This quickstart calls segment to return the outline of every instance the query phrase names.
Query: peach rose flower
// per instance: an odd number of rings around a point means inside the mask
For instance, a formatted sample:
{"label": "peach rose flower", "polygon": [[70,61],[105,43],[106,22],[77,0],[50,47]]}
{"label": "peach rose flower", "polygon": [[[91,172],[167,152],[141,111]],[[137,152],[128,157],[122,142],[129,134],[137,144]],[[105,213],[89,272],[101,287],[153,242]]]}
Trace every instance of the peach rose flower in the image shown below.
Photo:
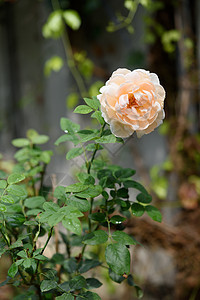
{"label": "peach rose flower", "polygon": [[101,94],[97,96],[101,104],[101,109],[103,118],[110,126],[111,131],[115,136],[125,138],[131,135],[136,131],[138,137],[151,132],[162,123],[165,115],[163,108],[165,96],[165,89],[161,86],[157,75],[141,69],[137,69],[133,71],[124,68],[120,68],[115,71],[105,85],[100,90]]}

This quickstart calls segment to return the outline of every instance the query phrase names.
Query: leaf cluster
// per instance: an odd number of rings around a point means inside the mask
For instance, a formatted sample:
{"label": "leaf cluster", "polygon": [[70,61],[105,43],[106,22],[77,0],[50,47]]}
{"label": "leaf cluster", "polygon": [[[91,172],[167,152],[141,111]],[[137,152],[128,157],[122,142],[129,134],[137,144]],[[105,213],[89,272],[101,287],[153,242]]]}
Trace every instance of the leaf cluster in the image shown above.
{"label": "leaf cluster", "polygon": [[[111,133],[109,125],[105,123],[101,115],[99,102],[97,98],[84,98],[85,104],[77,107],[74,113],[89,114],[96,119],[99,125],[99,129],[92,130],[86,129],[81,130],[79,125],[66,118],[62,118],[60,124],[64,134],[56,141],[56,145],[69,140],[75,146],[67,152],[66,159],[73,159],[80,155],[84,155],[85,162],[76,175],[76,182],[67,186],[58,186],[49,193],[43,193],[42,189],[45,170],[46,165],[50,162],[52,152],[40,149],[38,145],[48,142],[48,136],[40,135],[34,130],[28,130],[26,138],[16,139],[12,142],[15,147],[21,148],[15,153],[16,164],[13,173],[0,180],[0,255],[10,255],[12,263],[8,271],[8,279],[0,285],[11,283],[20,288],[26,286],[25,299],[62,299],[101,299],[99,295],[91,290],[100,288],[101,268],[106,268],[110,279],[118,283],[124,282],[134,288],[139,298],[143,293],[136,283],[130,269],[131,261],[130,249],[140,244],[134,237],[127,234],[125,230],[128,219],[132,216],[139,217],[145,213],[155,221],[161,222],[161,215],[158,209],[151,204],[152,198],[146,189],[138,182],[134,180],[135,170],[106,163],[100,154],[107,143],[123,142]],[[54,235],[55,235],[57,253],[47,258],[44,253]],[[61,240],[65,247],[64,253],[58,252]],[[43,247],[39,246],[40,236],[45,240]],[[91,272],[98,268],[98,272],[92,272],[100,275],[91,277]],[[101,254],[96,250],[101,248]]]}

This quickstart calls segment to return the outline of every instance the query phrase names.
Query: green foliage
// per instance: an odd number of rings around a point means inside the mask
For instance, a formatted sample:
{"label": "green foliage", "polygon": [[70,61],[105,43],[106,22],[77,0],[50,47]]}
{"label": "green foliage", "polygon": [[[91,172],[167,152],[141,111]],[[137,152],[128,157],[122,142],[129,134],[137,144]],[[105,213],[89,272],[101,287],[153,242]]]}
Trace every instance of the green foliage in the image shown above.
{"label": "green foliage", "polygon": [[63,12],[63,17],[66,23],[70,28],[74,30],[78,30],[81,24],[81,19],[77,11],[69,9]]}
{"label": "green foliage", "polygon": [[63,59],[61,57],[57,56],[54,56],[52,57],[48,60],[47,60],[45,64],[44,71],[45,76],[49,76],[53,70],[55,72],[61,71],[60,70],[63,66],[64,62],[63,64]]}
{"label": "green foliage", "polygon": [[165,31],[162,36],[162,40],[163,46],[165,51],[170,53],[175,51],[176,47],[176,45],[175,43],[179,41],[181,37],[181,33],[177,30],[173,29],[174,30]]}
{"label": "green foliage", "polygon": [[[70,160],[82,155],[85,161],[76,174],[76,182],[66,186],[46,187],[47,193],[43,192],[43,180],[46,168],[51,159],[52,152],[47,150],[41,150],[38,145],[46,143],[49,138],[45,135],[40,135],[33,129],[28,130],[26,138],[14,139],[13,145],[19,148],[15,154],[16,164],[12,173],[8,175],[2,173],[0,185],[0,256],[9,255],[12,262],[8,272],[9,280],[5,283],[12,283],[20,289],[28,289],[23,293],[26,300],[30,293],[29,286],[33,287],[32,295],[40,294],[40,299],[87,299],[99,300],[100,296],[90,290],[99,288],[102,284],[96,277],[88,277],[88,271],[103,267],[107,268],[110,279],[119,283],[125,280],[136,292],[138,297],[142,297],[142,291],[135,283],[133,276],[130,272],[130,266],[131,262],[130,249],[140,243],[122,230],[126,227],[127,220],[131,215],[139,217],[145,213],[155,221],[161,222],[161,215],[158,209],[151,205],[152,199],[147,190],[138,182],[134,180],[135,170],[106,163],[101,155],[106,143],[123,142],[113,135],[101,115],[100,104],[96,97],[84,98],[85,104],[77,107],[75,113],[85,114],[92,113],[92,117],[97,119],[98,129],[80,129],[80,125],[66,118],[61,118],[60,126],[64,133],[54,144],[58,144],[69,141],[74,145],[67,153],[66,158]],[[44,254],[49,242],[54,234],[58,241],[62,240],[67,249],[62,254],[58,252],[48,259]],[[39,248],[38,239],[42,236],[46,239],[43,247]],[[96,247],[101,247],[103,254],[96,253]],[[136,196],[130,196],[130,188],[135,190]],[[59,231],[61,223],[66,230]],[[91,251],[89,258],[86,249]]]}
{"label": "green foliage", "polygon": [[130,270],[130,254],[128,249],[125,245],[117,243],[118,244],[110,244],[106,247],[105,256],[107,264],[108,264],[112,271],[118,275],[129,274]]}
{"label": "green foliage", "polygon": [[46,38],[50,38],[50,37],[55,39],[60,37],[62,35],[64,28],[64,24],[62,16],[62,11],[60,10],[56,10],[58,11],[55,11],[50,14],[46,23],[43,27],[42,32],[44,37]]}

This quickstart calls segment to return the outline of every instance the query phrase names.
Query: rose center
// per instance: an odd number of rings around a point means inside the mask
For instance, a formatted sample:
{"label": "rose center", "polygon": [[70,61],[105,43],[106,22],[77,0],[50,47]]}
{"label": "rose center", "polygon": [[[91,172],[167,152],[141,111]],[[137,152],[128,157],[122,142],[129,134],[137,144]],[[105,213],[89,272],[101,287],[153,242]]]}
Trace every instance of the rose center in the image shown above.
{"label": "rose center", "polygon": [[127,108],[132,108],[134,105],[134,107],[138,107],[138,103],[137,103],[136,99],[132,93],[129,93],[128,96],[129,103],[127,104]]}

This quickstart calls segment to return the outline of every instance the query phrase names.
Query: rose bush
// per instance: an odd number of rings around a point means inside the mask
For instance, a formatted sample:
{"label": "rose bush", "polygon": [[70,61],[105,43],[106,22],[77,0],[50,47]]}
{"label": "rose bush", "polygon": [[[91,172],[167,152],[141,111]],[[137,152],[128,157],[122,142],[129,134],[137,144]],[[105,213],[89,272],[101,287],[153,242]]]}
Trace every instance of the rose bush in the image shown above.
{"label": "rose bush", "polygon": [[115,71],[105,85],[100,90],[101,94],[97,96],[101,104],[102,115],[105,120],[110,126],[112,132],[115,136],[124,138],[130,136],[136,131],[138,137],[151,132],[158,126],[161,124],[164,117],[165,116],[163,106],[164,106],[165,92],[164,88],[161,86],[157,75],[148,71],[139,69],[132,71],[124,68],[120,68]]}

